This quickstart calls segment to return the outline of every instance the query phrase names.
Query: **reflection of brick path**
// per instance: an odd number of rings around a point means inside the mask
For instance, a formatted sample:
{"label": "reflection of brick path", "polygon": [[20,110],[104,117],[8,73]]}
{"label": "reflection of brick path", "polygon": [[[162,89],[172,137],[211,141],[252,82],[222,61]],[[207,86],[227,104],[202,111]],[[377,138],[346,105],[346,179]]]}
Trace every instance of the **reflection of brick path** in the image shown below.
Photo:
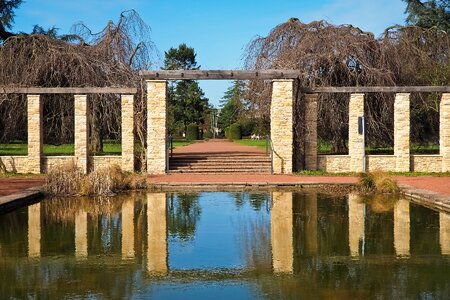
{"label": "reflection of brick path", "polygon": [[22,191],[29,188],[42,186],[45,182],[45,177],[40,176],[38,177],[24,177],[16,176],[13,177],[0,178],[0,196],[3,196],[11,194]]}

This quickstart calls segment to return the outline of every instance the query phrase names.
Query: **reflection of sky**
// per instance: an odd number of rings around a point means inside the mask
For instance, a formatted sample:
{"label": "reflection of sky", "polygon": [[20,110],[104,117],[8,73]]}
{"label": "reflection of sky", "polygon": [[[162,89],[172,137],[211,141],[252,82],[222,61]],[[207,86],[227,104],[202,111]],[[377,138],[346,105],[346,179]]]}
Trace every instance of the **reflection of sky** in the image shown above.
{"label": "reflection of sky", "polygon": [[240,268],[244,266],[245,262],[242,253],[242,247],[236,239],[237,235],[242,229],[242,219],[249,222],[259,220],[263,217],[268,224],[270,221],[270,216],[265,210],[263,205],[260,211],[255,211],[248,201],[244,201],[243,206],[237,206],[233,193],[201,193],[199,199],[199,203],[201,207],[201,214],[196,226],[196,233],[194,239],[187,243],[183,243],[171,238],[169,240],[169,268],[173,270],[176,269],[195,269],[218,268]]}

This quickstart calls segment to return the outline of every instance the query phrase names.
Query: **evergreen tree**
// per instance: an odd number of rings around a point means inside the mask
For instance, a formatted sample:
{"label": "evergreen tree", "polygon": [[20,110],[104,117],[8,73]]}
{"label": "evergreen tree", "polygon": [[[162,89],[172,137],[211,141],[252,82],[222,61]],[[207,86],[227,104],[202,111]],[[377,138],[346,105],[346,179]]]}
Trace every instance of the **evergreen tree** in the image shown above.
{"label": "evergreen tree", "polygon": [[18,8],[22,3],[24,1],[20,0],[0,0],[0,41],[3,41],[10,37],[14,35],[14,34],[6,30],[10,30],[14,21],[14,9]]}
{"label": "evergreen tree", "polygon": [[245,96],[246,85],[244,81],[238,81],[233,82],[232,86],[229,87],[225,93],[221,101],[221,109],[220,114],[218,120],[219,128],[223,130],[227,127],[234,123],[239,121],[244,115],[246,111],[245,101],[244,94]]}
{"label": "evergreen tree", "polygon": [[450,0],[432,0],[428,1],[410,0],[403,0],[407,5],[405,13],[408,15],[406,20],[408,24],[415,25],[420,27],[427,28],[435,27],[450,33]]}
{"label": "evergreen tree", "polygon": [[[191,123],[195,123],[201,126],[205,123],[205,117],[209,110],[208,99],[204,97],[204,93],[199,86],[197,81],[189,80],[172,82],[169,87],[168,95],[169,99],[169,131],[172,133],[179,131],[180,126],[186,133],[187,125]],[[164,69],[169,70],[188,70],[201,68],[197,64],[195,50],[191,47],[187,47],[184,43],[175,48],[171,48],[165,52]]]}

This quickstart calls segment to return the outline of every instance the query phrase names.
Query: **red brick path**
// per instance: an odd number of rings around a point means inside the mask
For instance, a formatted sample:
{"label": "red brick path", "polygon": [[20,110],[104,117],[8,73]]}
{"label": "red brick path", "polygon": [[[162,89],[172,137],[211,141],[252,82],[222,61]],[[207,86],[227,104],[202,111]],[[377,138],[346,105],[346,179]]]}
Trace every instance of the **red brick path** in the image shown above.
{"label": "red brick path", "polygon": [[4,196],[19,192],[32,187],[37,187],[42,186],[45,182],[45,178],[41,176],[33,177],[28,176],[24,177],[15,176],[11,177],[0,178],[0,196]]}

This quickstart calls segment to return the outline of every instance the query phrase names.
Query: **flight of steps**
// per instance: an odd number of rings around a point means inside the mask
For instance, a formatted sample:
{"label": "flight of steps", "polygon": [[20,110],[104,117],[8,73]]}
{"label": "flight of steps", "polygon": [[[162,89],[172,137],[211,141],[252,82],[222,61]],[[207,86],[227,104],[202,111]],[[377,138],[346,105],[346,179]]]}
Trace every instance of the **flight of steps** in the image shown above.
{"label": "flight of steps", "polygon": [[212,155],[208,156],[192,155],[185,155],[179,156],[175,155],[169,159],[169,173],[249,173],[271,173],[271,161],[270,157],[263,155],[252,155],[230,156]]}

